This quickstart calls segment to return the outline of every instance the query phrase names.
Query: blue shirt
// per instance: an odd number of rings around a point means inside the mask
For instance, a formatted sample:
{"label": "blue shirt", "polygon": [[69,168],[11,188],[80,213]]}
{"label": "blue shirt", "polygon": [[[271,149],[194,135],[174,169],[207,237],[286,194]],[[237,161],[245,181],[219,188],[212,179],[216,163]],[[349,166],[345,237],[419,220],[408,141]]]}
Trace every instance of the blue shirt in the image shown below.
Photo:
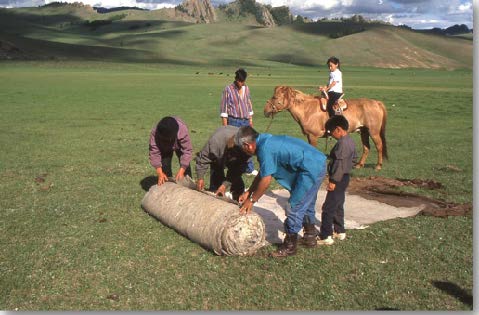
{"label": "blue shirt", "polygon": [[291,193],[289,202],[292,206],[303,198],[305,192],[309,190],[315,183],[323,177],[326,171],[326,156],[314,147],[302,140],[288,136],[282,135],[260,134],[256,140],[256,153],[260,167],[260,176],[265,177],[270,175]]}

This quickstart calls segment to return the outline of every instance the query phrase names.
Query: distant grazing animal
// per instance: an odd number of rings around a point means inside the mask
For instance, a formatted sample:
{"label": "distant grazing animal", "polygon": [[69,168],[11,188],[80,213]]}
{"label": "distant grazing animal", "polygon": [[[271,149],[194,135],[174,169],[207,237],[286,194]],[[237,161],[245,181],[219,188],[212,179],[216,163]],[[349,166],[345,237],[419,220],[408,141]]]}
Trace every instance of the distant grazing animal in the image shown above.
{"label": "distant grazing animal", "polygon": [[[306,135],[309,143],[316,147],[318,138],[325,137],[325,124],[329,117],[328,113],[321,110],[319,97],[306,94],[300,91],[287,86],[277,86],[274,91],[274,95],[266,103],[264,110],[265,117],[269,117],[274,114],[285,110],[289,111],[294,119],[300,126],[304,135]],[[379,171],[382,167],[383,157],[388,159],[385,132],[387,117],[386,109],[383,103],[377,100],[364,98],[344,100],[347,104],[347,108],[343,113],[349,123],[349,132],[360,131],[363,148],[363,152],[360,160],[355,167],[358,168],[364,167],[370,149],[369,136],[372,138],[378,152],[378,161],[375,169]]]}

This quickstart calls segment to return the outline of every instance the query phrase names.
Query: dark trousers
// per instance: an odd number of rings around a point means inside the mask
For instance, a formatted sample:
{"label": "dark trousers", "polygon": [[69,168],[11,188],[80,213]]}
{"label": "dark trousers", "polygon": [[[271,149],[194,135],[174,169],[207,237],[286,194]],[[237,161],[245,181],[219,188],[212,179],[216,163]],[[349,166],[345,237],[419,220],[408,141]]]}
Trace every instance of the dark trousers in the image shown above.
{"label": "dark trousers", "polygon": [[[162,171],[169,177],[173,177],[172,170],[172,154],[170,155],[162,157]],[[191,177],[192,177],[191,167],[189,165],[185,171],[185,176],[187,175]],[[180,159],[181,155],[177,153],[178,159]]]}
{"label": "dark trousers", "polygon": [[333,226],[334,228],[334,232],[339,233],[345,233],[344,222],[344,211],[345,193],[349,183],[350,179],[349,174],[345,174],[340,182],[337,183],[335,189],[332,191],[328,191],[326,197],[325,201],[322,207],[320,238],[324,239],[333,234]]}
{"label": "dark trousers", "polygon": [[234,200],[238,200],[240,195],[244,192],[245,185],[242,179],[241,174],[236,175],[231,175],[231,172],[229,170],[227,176],[225,175],[223,167],[219,167],[212,164],[210,170],[210,182],[209,191],[215,192],[221,185],[226,179],[231,182],[230,191],[232,195]]}
{"label": "dark trousers", "polygon": [[[230,125],[238,127],[247,126],[249,126],[249,119],[245,119],[237,118],[230,116],[228,116],[227,121],[227,125]],[[251,157],[248,161],[246,172],[249,173],[251,173],[254,169],[254,163],[252,158]]]}
{"label": "dark trousers", "polygon": [[341,97],[342,93],[332,92],[328,92],[328,96],[327,111],[330,117],[333,117],[335,114],[335,110],[334,112],[333,106],[337,100]]}

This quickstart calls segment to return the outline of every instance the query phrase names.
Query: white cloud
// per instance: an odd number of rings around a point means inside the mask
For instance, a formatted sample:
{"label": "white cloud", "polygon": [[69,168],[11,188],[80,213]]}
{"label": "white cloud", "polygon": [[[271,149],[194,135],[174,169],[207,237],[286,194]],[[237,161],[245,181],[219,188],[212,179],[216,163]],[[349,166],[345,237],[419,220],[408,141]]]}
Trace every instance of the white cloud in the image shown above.
{"label": "white cloud", "polygon": [[467,3],[459,5],[458,10],[459,11],[461,12],[470,11],[472,12],[472,3],[468,2],[470,3]]}
{"label": "white cloud", "polygon": [[[284,5],[289,7],[294,15],[300,15],[309,17],[315,19],[326,17],[345,17],[359,14],[371,19],[378,19],[383,20],[395,25],[404,24],[414,27],[423,27],[438,23],[435,27],[447,27],[458,23],[463,23],[472,27],[472,0],[255,0],[264,4],[268,4],[274,7]],[[224,0],[224,2],[229,2],[233,0]],[[404,15],[409,18],[403,19]]]}
{"label": "white cloud", "polygon": [[141,9],[142,8],[152,10],[154,10],[164,8],[173,8],[177,5],[165,3],[158,4],[154,3],[138,3],[137,6],[140,5],[142,5]]}
{"label": "white cloud", "polygon": [[394,24],[395,24],[395,19],[393,15],[386,15],[385,17],[384,15],[384,20],[389,23]]}
{"label": "white cloud", "polygon": [[350,6],[353,4],[354,0],[255,0],[260,3],[270,5],[273,7],[283,6],[287,6],[291,8],[303,10],[314,8],[320,8],[325,10],[329,10],[335,7],[339,7]]}
{"label": "white cloud", "polygon": [[165,8],[174,8],[176,5],[165,3],[159,3],[161,4],[153,3],[137,3],[136,7],[137,6],[141,5],[141,8],[145,9],[154,10]]}
{"label": "white cloud", "polygon": [[316,7],[319,7],[326,10],[329,10],[334,7],[338,5],[338,1],[332,0],[319,1],[307,0],[304,4],[302,8],[304,9],[308,9]]}

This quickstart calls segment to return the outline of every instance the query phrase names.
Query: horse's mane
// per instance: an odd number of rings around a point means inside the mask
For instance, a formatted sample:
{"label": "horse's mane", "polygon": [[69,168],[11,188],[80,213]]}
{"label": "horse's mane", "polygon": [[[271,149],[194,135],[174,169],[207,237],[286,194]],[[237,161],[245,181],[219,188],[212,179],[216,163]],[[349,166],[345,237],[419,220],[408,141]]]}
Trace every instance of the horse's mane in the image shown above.
{"label": "horse's mane", "polygon": [[298,101],[304,105],[308,105],[307,104],[303,102],[307,99],[318,99],[320,98],[314,95],[305,93],[300,90],[287,86],[289,87],[286,88],[290,89],[291,95],[288,95]]}
{"label": "horse's mane", "polygon": [[292,90],[294,96],[294,94],[299,94],[301,96],[307,96],[312,97],[314,96],[306,93],[305,93],[298,89],[293,88],[288,86],[288,88]]}

